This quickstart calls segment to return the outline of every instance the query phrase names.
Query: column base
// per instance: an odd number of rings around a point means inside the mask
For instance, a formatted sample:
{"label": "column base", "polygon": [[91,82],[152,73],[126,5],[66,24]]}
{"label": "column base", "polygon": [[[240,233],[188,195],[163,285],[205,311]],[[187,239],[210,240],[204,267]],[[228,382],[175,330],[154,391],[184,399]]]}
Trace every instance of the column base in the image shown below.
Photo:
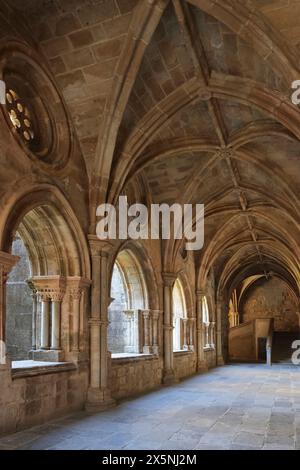
{"label": "column base", "polygon": [[216,361],[218,366],[226,365],[225,364],[225,362],[223,356],[217,356],[217,361]]}
{"label": "column base", "polygon": [[200,372],[206,372],[208,371],[208,367],[206,362],[204,361],[200,361],[202,362],[198,362],[197,367],[197,371]]}
{"label": "column base", "polygon": [[177,383],[178,381],[175,376],[174,370],[167,370],[163,372],[163,374],[162,383],[165,385],[171,385]]}
{"label": "column base", "polygon": [[111,397],[109,389],[89,388],[87,396],[87,400],[85,406],[85,410],[89,413],[95,413],[107,410],[116,406],[116,400]]}

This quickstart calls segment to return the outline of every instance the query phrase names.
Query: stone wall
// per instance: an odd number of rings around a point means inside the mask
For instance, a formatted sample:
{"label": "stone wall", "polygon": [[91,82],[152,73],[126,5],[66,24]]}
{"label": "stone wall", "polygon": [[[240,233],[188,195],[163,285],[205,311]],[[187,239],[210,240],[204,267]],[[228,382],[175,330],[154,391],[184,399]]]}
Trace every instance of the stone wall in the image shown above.
{"label": "stone wall", "polygon": [[196,373],[196,354],[193,352],[185,351],[187,352],[176,352],[174,355],[174,366],[175,376],[177,379],[181,379],[187,377]]}
{"label": "stone wall", "polygon": [[18,430],[48,421],[73,411],[82,409],[86,399],[86,394],[88,383],[88,372],[86,366],[84,366],[78,370],[74,370],[13,379],[10,372],[6,366],[0,366],[0,381],[1,385],[0,404],[0,434],[14,432]]}
{"label": "stone wall", "polygon": [[204,352],[204,356],[208,369],[212,368],[216,366],[216,350],[214,349],[209,349]]}
{"label": "stone wall", "polygon": [[162,360],[156,356],[150,356],[148,357],[136,357],[120,359],[115,359],[111,360],[110,377],[112,396],[116,399],[118,399],[143,393],[161,386],[162,378]]}
{"label": "stone wall", "polygon": [[279,278],[274,277],[267,281],[261,279],[255,286],[249,290],[243,303],[241,311],[242,321],[245,322],[263,317],[270,318],[274,318],[274,325],[275,331],[297,331],[299,327],[299,321],[296,313],[297,309],[297,300],[285,283]]}

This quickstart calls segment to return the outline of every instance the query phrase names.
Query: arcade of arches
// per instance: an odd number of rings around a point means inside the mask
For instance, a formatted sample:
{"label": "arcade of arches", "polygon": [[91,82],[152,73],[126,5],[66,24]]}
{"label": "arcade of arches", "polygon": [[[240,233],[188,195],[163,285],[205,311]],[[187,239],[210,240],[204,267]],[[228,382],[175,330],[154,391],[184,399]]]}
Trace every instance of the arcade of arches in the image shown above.
{"label": "arcade of arches", "polygon": [[[80,409],[95,413],[114,406],[118,400],[144,393],[230,362],[285,361],[279,348],[299,335],[300,239],[300,108],[291,102],[292,82],[300,79],[300,55],[299,2],[219,0],[44,0],[0,0],[0,78],[6,83],[6,102],[0,109],[0,433],[10,433]],[[202,250],[185,251],[185,240],[99,240],[96,235],[96,208],[102,203],[116,204],[120,195],[126,195],[129,203],[205,204],[205,238]],[[270,355],[270,337],[274,347]]]}

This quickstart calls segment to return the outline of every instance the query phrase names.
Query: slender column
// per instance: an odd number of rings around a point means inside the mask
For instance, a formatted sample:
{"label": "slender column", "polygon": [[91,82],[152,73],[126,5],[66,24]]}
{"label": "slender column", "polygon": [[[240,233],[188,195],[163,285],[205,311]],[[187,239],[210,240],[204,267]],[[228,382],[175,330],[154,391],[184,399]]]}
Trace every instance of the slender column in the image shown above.
{"label": "slender column", "polygon": [[152,338],[153,344],[152,346],[153,354],[158,354],[159,352],[159,347],[158,340],[159,342],[158,331],[158,324],[159,316],[160,312],[158,311],[152,310]]}
{"label": "slender column", "polygon": [[187,332],[188,320],[187,318],[183,318],[182,321],[183,332],[182,333],[183,338],[182,339],[183,343],[182,345],[182,349],[188,349],[188,343]]}
{"label": "slender column", "polygon": [[210,323],[205,323],[204,326],[204,344],[205,348],[210,348],[210,333],[209,335],[210,329]]}
{"label": "slender column", "polygon": [[87,398],[86,409],[91,412],[97,412],[108,408],[114,405],[116,401],[111,398],[111,394],[108,385],[108,357],[109,355],[107,347],[108,313],[108,301],[109,297],[108,288],[108,272],[107,265],[108,253],[103,249],[108,247],[106,243],[91,235],[90,242],[92,257],[92,286],[91,303],[90,334],[90,385]]}
{"label": "slender column", "polygon": [[196,320],[196,318],[194,317],[190,317],[189,320],[189,350],[193,351],[194,349],[194,327]]}
{"label": "slender column", "polygon": [[207,370],[207,365],[205,360],[204,349],[205,344],[204,341],[204,334],[205,330],[203,322],[202,303],[203,298],[205,294],[200,290],[196,290],[197,314],[197,367],[198,371],[203,371]]}
{"label": "slender column", "polygon": [[77,362],[80,358],[79,353],[84,351],[86,349],[82,343],[81,345],[81,332],[88,336],[87,332],[83,332],[84,325],[83,312],[83,308],[82,297],[83,299],[87,288],[91,285],[91,280],[78,276],[67,277],[67,289],[71,310],[72,326],[69,322],[69,349],[72,353],[72,360]]}
{"label": "slender column", "polygon": [[163,383],[168,384],[175,382],[175,376],[173,366],[173,325],[172,292],[174,283],[176,279],[176,275],[173,273],[163,273],[164,289],[164,364],[163,379]]}
{"label": "slender column", "polygon": [[211,322],[210,325],[210,340],[209,338],[210,347],[214,348],[215,346],[215,322]]}
{"label": "slender column", "polygon": [[80,348],[79,345],[80,323],[80,303],[82,294],[82,290],[81,286],[76,288],[74,287],[70,289],[70,297],[72,301],[72,317],[73,321],[72,328],[72,333],[71,350],[74,352],[79,352]]}
{"label": "slender column", "polygon": [[12,255],[8,253],[0,251],[0,366],[7,367],[8,363],[6,357],[5,339],[6,323],[6,283],[8,275],[12,268],[17,263],[20,258]]}
{"label": "slender column", "polygon": [[48,294],[40,294],[41,308],[41,349],[49,349],[49,340],[50,308],[50,300]]}
{"label": "slender column", "polygon": [[32,291],[31,295],[33,304],[32,309],[32,350],[36,350],[37,346],[37,292],[33,285],[30,285],[30,282],[29,284]]}
{"label": "slender column", "polygon": [[223,297],[221,294],[217,302],[217,318],[216,339],[217,359],[217,365],[224,365],[223,351],[222,342],[222,309],[224,301]]}
{"label": "slender column", "polygon": [[63,292],[58,292],[56,293],[50,293],[52,302],[51,307],[51,350],[59,350],[61,345],[61,304],[63,297]]}
{"label": "slender column", "polygon": [[146,354],[150,354],[152,351],[151,339],[150,330],[150,325],[151,319],[149,310],[143,310],[142,313],[143,317],[144,331],[144,336],[143,353]]}

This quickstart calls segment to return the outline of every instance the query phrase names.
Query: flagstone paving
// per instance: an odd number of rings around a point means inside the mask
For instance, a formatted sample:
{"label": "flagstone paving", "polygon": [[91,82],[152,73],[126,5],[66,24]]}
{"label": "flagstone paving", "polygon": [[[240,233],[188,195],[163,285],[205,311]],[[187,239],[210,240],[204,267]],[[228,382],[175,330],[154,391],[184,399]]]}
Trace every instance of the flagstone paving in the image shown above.
{"label": "flagstone paving", "polygon": [[46,424],[0,438],[0,450],[19,449],[103,449],[107,450],[122,449],[163,449],[167,450],[196,449],[300,449],[300,367],[287,365],[242,365],[238,364],[219,367],[201,375],[197,375],[171,387],[166,387],[143,396],[121,403],[115,408],[105,412],[93,415],[82,412]]}

